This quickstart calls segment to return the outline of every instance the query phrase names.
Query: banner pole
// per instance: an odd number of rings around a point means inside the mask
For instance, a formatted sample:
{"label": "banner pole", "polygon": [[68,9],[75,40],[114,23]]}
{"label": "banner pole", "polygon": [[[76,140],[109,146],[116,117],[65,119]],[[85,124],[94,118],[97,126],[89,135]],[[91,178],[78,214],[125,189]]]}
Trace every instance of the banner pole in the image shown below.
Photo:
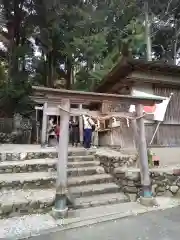
{"label": "banner pole", "polygon": [[155,131],[149,144],[150,145],[151,145],[153,141],[158,130],[161,123],[162,122],[158,122],[157,126],[156,127]]}
{"label": "banner pole", "polygon": [[[149,144],[150,145],[151,145],[153,141],[158,130],[161,123],[161,122],[160,120],[157,124],[155,131]],[[167,111],[167,108],[172,96],[173,96],[173,93],[171,93],[169,99],[169,101],[167,105],[166,109]]]}

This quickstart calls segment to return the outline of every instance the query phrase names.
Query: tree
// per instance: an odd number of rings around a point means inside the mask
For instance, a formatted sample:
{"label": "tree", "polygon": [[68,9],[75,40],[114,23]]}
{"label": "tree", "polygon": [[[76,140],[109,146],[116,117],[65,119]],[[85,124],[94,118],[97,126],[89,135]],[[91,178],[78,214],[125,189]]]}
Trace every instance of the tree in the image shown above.
{"label": "tree", "polygon": [[[118,61],[123,53],[124,55],[125,47],[127,51],[134,56],[143,55],[145,49],[144,36],[144,27],[142,23],[142,19],[138,17],[140,14],[140,8],[136,6],[136,2],[132,0],[126,1],[119,1],[116,0],[112,1],[99,1],[94,11],[93,22],[98,30],[97,39],[102,41],[97,42],[93,40],[88,42],[88,45],[86,38],[82,38],[78,41],[79,45],[78,44],[79,53],[84,57],[83,59],[79,58],[80,61],[83,61],[83,68],[81,72],[77,74],[77,80],[76,87],[81,89],[84,84],[86,90],[90,89],[92,90],[94,85],[99,83],[98,82],[102,79],[104,75],[108,73],[111,69]],[[87,39],[94,39],[94,30],[90,32],[90,37]],[[87,62],[91,61],[91,65],[87,66]],[[81,79],[81,76],[86,77],[85,79]],[[91,54],[88,53],[89,49],[91,50]],[[84,61],[86,64],[84,67]],[[94,5],[91,3],[92,7]]]}
{"label": "tree", "polygon": [[[0,106],[5,109],[8,115],[12,115],[16,111],[25,111],[19,106],[26,102],[21,100],[25,98],[29,91],[27,91],[29,87],[28,78],[29,73],[26,67],[26,57],[33,53],[31,44],[29,40],[29,37],[31,33],[28,22],[29,12],[28,14],[29,5],[30,5],[29,1],[23,0],[14,0],[9,1],[3,1],[2,9],[4,13],[6,19],[5,24],[6,32],[3,27],[1,30],[1,34],[8,40],[6,43],[7,51],[5,48],[5,52],[7,64],[7,78],[5,78],[2,85],[1,84],[0,95],[1,101]],[[27,97],[27,103],[29,101]]]}
{"label": "tree", "polygon": [[150,14],[152,23],[152,50],[154,53],[155,59],[160,60],[174,64],[176,64],[179,53],[180,43],[179,45],[180,27],[180,5],[179,1],[175,0],[168,0],[164,1],[160,0],[155,0],[153,1],[149,1],[150,10]]}
{"label": "tree", "polygon": [[[56,80],[64,80],[66,89],[73,87],[77,89],[86,90],[92,90],[120,59],[122,55],[126,55],[138,58],[144,58],[146,50],[145,40],[144,17],[142,9],[143,1],[139,0],[61,0],[11,0],[7,1],[3,0],[1,8],[5,19],[3,23],[7,30],[1,29],[1,39],[5,39],[6,49],[0,52],[1,61],[5,64],[0,67],[0,74],[2,74],[1,89],[1,97],[8,102],[12,113],[21,107],[23,97],[29,93],[31,84],[36,84],[51,87],[59,87]],[[154,59],[159,59],[164,61],[175,62],[179,53],[179,36],[180,22],[179,18],[180,6],[178,0],[165,0],[167,1],[158,0],[148,1],[150,9],[149,14],[152,24],[152,48]],[[18,108],[14,104],[15,101],[20,104]],[[38,56],[34,53],[38,50]]]}

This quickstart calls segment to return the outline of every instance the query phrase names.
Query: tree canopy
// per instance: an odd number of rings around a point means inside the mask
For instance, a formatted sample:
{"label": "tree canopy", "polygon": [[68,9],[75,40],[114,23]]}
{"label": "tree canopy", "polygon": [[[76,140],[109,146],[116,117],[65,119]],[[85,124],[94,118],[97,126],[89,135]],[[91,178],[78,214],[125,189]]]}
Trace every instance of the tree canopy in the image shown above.
{"label": "tree canopy", "polygon": [[[0,15],[0,40],[5,45],[0,51],[1,62],[0,69],[0,92],[1,102],[0,108],[5,108],[9,115],[15,112],[22,112],[28,115],[32,110],[32,103],[27,97],[30,92],[32,84],[43,85],[49,87],[78,89],[87,91],[92,90],[118,61],[124,55],[129,55],[136,58],[145,58],[146,54],[145,34],[144,1],[137,0],[48,0],[2,0]],[[178,0],[148,0],[149,6],[149,15],[151,26],[152,52],[153,59],[178,64],[180,44],[179,38],[180,32],[180,4]]]}

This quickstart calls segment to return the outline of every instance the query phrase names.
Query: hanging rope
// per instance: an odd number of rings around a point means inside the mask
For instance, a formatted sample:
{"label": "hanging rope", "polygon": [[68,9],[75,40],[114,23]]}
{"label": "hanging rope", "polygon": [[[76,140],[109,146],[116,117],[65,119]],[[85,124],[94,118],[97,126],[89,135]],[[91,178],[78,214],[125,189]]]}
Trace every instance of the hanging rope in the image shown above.
{"label": "hanging rope", "polygon": [[[124,119],[133,120],[137,120],[146,116],[146,113],[142,114],[144,115],[138,116],[132,116],[134,117],[128,116],[121,117],[119,116],[114,114],[114,115],[107,116],[101,117],[103,116],[93,117],[94,118],[95,118],[99,120],[112,119],[110,118]],[[72,115],[74,115],[74,113],[73,113],[69,111],[68,111],[60,106],[57,107],[60,109],[60,110]],[[84,114],[78,114],[79,116],[88,115],[89,115],[88,112]]]}

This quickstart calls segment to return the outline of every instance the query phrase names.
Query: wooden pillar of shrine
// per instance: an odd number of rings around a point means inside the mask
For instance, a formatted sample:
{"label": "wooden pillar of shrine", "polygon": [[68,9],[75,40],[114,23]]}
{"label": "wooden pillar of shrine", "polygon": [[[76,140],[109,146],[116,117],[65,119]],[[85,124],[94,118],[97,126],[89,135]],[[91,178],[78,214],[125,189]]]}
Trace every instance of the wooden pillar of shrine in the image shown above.
{"label": "wooden pillar of shrine", "polygon": [[[83,140],[84,136],[83,131],[83,117],[81,116],[79,116],[79,130],[80,142],[82,146],[83,144]],[[81,112],[82,108],[82,104],[79,105],[79,109]]]}
{"label": "wooden pillar of shrine", "polygon": [[47,120],[48,118],[46,113],[47,107],[47,102],[45,102],[43,108],[43,117],[42,122],[41,137],[41,146],[45,146],[47,142],[46,143],[47,138],[46,140],[47,130]]}

